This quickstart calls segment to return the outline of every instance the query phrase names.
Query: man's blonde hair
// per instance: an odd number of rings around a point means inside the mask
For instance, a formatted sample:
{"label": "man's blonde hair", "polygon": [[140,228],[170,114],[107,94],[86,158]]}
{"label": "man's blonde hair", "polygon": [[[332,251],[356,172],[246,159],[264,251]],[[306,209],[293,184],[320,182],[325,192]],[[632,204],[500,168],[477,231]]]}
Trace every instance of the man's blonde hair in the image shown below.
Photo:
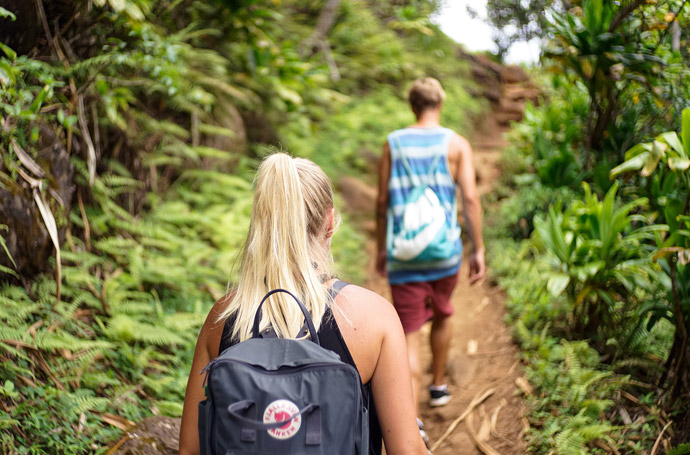
{"label": "man's blonde hair", "polygon": [[415,115],[419,117],[421,113],[428,109],[434,109],[444,102],[446,98],[445,93],[440,83],[437,79],[430,77],[424,77],[414,81],[408,92],[408,100]]}

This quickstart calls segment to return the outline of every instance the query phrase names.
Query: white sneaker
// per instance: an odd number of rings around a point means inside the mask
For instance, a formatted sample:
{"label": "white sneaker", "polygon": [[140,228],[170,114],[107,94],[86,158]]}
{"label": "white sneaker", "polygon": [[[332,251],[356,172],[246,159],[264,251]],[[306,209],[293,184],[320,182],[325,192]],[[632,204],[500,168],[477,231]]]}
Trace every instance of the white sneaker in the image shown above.
{"label": "white sneaker", "polygon": [[438,407],[446,405],[450,401],[452,397],[446,385],[438,387],[432,385],[429,387],[430,395],[430,399],[429,404],[433,407]]}

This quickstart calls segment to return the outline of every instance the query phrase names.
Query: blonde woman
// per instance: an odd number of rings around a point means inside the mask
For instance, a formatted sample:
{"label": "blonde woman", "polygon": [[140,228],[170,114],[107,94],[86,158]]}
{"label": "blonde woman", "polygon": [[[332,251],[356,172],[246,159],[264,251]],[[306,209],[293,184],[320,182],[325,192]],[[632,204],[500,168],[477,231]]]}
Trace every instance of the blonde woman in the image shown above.
{"label": "blonde woman", "polygon": [[[404,333],[394,307],[379,295],[358,286],[348,285],[341,289],[329,304],[329,289],[336,281],[332,276],[330,242],[337,223],[330,181],[323,171],[311,161],[277,153],[266,158],[259,168],[255,182],[255,191],[250,226],[241,261],[239,279],[236,289],[216,303],[209,313],[198,338],[185,398],[180,437],[180,455],[199,454],[197,405],[204,399],[202,368],[227,347],[250,338],[253,318],[261,298],[272,289],[283,288],[297,294],[309,310],[324,347],[338,353],[343,361],[356,367],[364,384],[370,384],[373,398],[370,453],[381,453],[381,439],[385,444],[387,454],[427,454],[426,449],[417,426]],[[261,329],[271,327],[281,337],[294,338],[302,328],[303,316],[296,304],[279,294],[263,306]]]}

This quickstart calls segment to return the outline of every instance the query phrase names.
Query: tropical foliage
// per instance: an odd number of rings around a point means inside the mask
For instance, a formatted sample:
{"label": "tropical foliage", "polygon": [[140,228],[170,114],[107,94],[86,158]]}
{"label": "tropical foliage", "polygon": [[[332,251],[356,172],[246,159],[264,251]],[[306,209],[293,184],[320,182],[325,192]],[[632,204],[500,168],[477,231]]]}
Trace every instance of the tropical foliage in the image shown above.
{"label": "tropical foliage", "polygon": [[[0,191],[5,201],[19,204],[32,241],[46,240],[40,248],[21,250],[21,223],[9,218],[0,224],[0,447],[1,453],[104,453],[123,428],[149,415],[179,416],[195,337],[211,305],[233,283],[237,254],[246,234],[251,202],[251,180],[259,158],[274,146],[314,159],[326,169],[337,184],[343,168],[362,170],[381,147],[384,130],[400,127],[411,120],[402,100],[406,81],[426,73],[442,78],[450,94],[465,103],[465,110],[450,110],[448,120],[466,128],[483,106],[467,94],[467,63],[438,56],[454,56],[458,47],[428,21],[438,2],[423,0],[407,3],[342,0],[325,40],[305,48],[319,20],[325,2],[269,1],[170,2],[153,0],[40,2],[36,17],[0,8],[0,22],[23,27],[27,39],[0,41],[0,152]],[[366,261],[364,240],[346,214],[333,243],[335,260],[343,279],[363,280]],[[20,52],[34,32],[35,42]],[[387,119],[374,125],[365,118]]]}
{"label": "tropical foliage", "polygon": [[[683,1],[660,2],[581,0],[549,12],[541,35],[547,39],[543,62],[552,74],[541,77],[545,102],[538,107],[527,107],[525,119],[510,132],[511,145],[506,152],[507,168],[505,195],[490,242],[494,267],[507,291],[517,337],[526,349],[528,374],[541,392],[531,403],[532,445],[538,453],[649,453],[663,427],[669,426],[658,442],[681,452],[690,432],[685,416],[688,412],[688,269],[688,167],[687,135],[690,123],[688,4]],[[580,352],[577,363],[565,352]]]}

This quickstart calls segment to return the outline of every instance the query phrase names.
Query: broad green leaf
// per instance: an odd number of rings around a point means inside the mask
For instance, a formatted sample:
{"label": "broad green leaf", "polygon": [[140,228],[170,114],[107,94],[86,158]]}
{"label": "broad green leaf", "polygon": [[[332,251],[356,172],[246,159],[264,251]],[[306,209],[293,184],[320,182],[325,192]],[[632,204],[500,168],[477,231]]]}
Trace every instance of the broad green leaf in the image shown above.
{"label": "broad green leaf", "polygon": [[640,154],[646,151],[651,153],[652,147],[652,143],[641,143],[632,147],[627,151],[625,155],[625,159],[628,160],[635,156]]}
{"label": "broad green leaf", "polygon": [[600,261],[595,261],[587,264],[583,266],[583,270],[588,278],[595,275],[606,266],[606,262],[602,260],[598,260]]}
{"label": "broad green leaf", "polygon": [[671,157],[668,161],[669,167],[674,171],[684,171],[690,167],[690,159],[686,158],[675,157]]}
{"label": "broad green leaf", "polygon": [[686,155],[684,151],[683,146],[676,132],[670,131],[672,132],[666,132],[661,134],[657,137],[657,141],[663,141],[667,143],[675,152],[682,156]]}
{"label": "broad green leaf", "polygon": [[5,18],[9,17],[12,21],[16,21],[16,15],[14,14],[10,11],[0,6],[0,18]]}
{"label": "broad green leaf", "polygon": [[638,170],[644,166],[649,158],[650,152],[644,152],[637,155],[612,169],[609,174],[612,178],[624,173],[636,170]]}
{"label": "broad green leaf", "polygon": [[0,43],[0,48],[10,60],[15,60],[17,56],[16,52],[13,49],[1,42]]}
{"label": "broad green leaf", "polygon": [[690,156],[690,108],[685,108],[682,113],[682,128],[681,135],[683,143],[685,150],[686,156]]}
{"label": "broad green leaf", "polygon": [[291,102],[297,105],[301,105],[303,101],[301,96],[295,91],[286,87],[281,84],[277,84],[276,90],[279,96],[283,99]]}
{"label": "broad green leaf", "polygon": [[41,90],[36,97],[32,103],[29,110],[33,113],[38,113],[47,95],[50,90],[50,86],[46,85]]}
{"label": "broad green leaf", "polygon": [[642,177],[647,177],[653,173],[657,166],[661,158],[668,147],[666,143],[655,141],[654,140],[652,150],[649,154],[648,158],[641,172]]}
{"label": "broad green leaf", "polygon": [[0,265],[0,272],[8,274],[18,278],[18,276],[16,272],[12,269],[2,265]]}
{"label": "broad green leaf", "polygon": [[116,12],[120,12],[124,10],[126,5],[125,0],[108,0],[108,1],[110,5]]}
{"label": "broad green leaf", "polygon": [[555,297],[559,296],[566,288],[570,281],[570,277],[565,274],[555,274],[548,280],[547,284],[547,288],[550,294]]}
{"label": "broad green leaf", "polygon": [[126,2],[125,10],[128,15],[133,19],[137,21],[141,21],[144,20],[144,15],[140,8],[134,3],[130,1]]}
{"label": "broad green leaf", "polygon": [[3,86],[8,86],[10,82],[9,74],[6,71],[3,67],[1,61],[0,64],[0,84]]}

